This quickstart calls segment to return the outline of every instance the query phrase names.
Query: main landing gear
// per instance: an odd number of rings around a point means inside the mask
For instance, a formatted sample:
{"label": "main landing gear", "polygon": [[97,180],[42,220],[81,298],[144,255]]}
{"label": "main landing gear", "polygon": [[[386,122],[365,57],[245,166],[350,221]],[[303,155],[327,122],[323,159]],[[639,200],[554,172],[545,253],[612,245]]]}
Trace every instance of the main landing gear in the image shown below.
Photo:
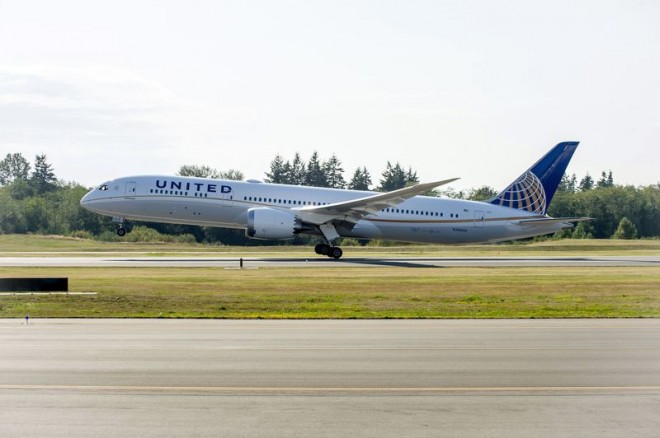
{"label": "main landing gear", "polygon": [[342,257],[343,253],[342,249],[339,247],[333,246],[326,244],[320,243],[315,246],[315,252],[320,255],[324,255],[334,259],[338,259]]}
{"label": "main landing gear", "polygon": [[118,236],[122,237],[125,236],[126,232],[126,229],[122,226],[120,226],[117,230],[116,232]]}
{"label": "main landing gear", "polygon": [[323,236],[326,243],[320,243],[315,246],[315,252],[320,255],[324,255],[336,259],[342,258],[343,252],[341,248],[333,245],[340,237],[335,227],[330,221],[319,225],[319,229]]}

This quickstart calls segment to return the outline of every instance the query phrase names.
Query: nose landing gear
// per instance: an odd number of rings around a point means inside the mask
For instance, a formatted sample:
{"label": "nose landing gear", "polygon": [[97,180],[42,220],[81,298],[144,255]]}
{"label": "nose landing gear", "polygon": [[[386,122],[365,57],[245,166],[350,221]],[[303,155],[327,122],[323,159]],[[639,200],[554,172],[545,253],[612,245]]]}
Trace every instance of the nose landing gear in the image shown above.
{"label": "nose landing gear", "polygon": [[120,237],[126,236],[127,230],[124,226],[124,218],[122,217],[113,217],[112,220],[113,222],[118,223],[118,227],[116,231],[116,234]]}

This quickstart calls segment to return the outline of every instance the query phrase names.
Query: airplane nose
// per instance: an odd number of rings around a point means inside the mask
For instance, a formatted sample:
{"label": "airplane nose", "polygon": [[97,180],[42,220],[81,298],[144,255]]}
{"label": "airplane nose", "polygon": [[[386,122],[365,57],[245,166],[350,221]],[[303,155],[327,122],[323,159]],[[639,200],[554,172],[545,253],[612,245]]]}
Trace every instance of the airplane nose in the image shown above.
{"label": "airplane nose", "polygon": [[91,197],[91,193],[93,193],[91,191],[86,194],[86,195],[82,197],[80,201],[80,205],[84,208],[86,208],[86,206],[89,202]]}

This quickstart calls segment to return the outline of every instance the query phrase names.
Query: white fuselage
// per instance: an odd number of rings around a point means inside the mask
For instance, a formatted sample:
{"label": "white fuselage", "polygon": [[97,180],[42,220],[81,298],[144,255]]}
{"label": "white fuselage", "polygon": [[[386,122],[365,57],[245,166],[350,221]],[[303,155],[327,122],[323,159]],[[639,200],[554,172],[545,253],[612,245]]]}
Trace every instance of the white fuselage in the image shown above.
{"label": "white fuselage", "polygon": [[[258,206],[293,212],[307,206],[324,205],[361,198],[375,194],[370,192],[212,179],[169,176],[135,176],[112,180],[89,192],[80,202],[86,209],[120,219],[247,229],[247,211]],[[353,226],[337,226],[337,232],[342,237],[450,244],[482,243],[517,239],[556,232],[564,228],[567,224],[558,223],[531,225],[520,225],[521,221],[545,216],[521,210],[480,202],[421,196],[417,196],[364,217]]]}

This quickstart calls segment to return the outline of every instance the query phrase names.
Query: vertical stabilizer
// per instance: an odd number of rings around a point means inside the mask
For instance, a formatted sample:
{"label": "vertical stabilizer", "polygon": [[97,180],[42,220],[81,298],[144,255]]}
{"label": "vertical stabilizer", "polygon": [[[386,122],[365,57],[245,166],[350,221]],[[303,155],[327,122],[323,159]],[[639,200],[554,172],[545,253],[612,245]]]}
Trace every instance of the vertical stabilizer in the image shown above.
{"label": "vertical stabilizer", "polygon": [[488,202],[494,204],[541,214],[545,214],[548,207],[560,183],[562,177],[577,147],[580,142],[562,142],[557,145],[499,194]]}

